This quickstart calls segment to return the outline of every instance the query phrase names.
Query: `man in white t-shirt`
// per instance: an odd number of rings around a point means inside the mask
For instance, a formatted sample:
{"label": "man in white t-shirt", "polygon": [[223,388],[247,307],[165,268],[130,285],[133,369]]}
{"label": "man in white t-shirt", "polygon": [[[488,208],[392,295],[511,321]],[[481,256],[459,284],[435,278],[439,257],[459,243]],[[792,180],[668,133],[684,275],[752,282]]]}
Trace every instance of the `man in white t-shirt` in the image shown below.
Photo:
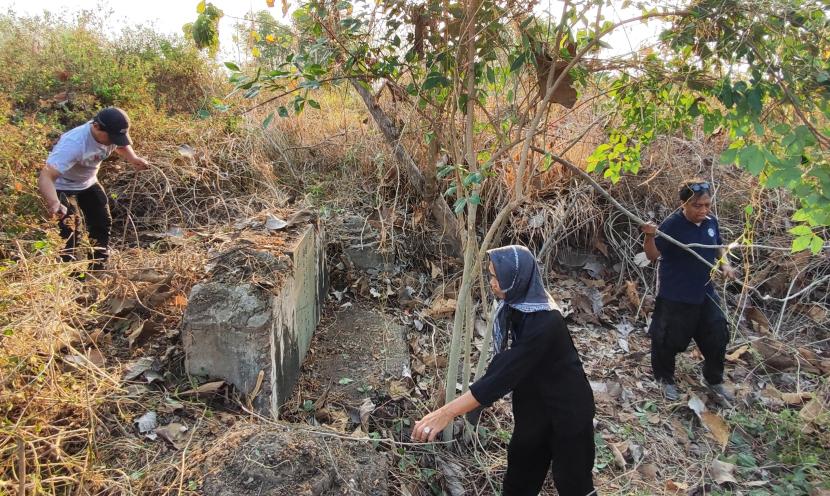
{"label": "man in white t-shirt", "polygon": [[149,166],[146,160],[136,155],[132,148],[129,133],[130,122],[126,113],[118,108],[110,107],[100,111],[92,120],[63,134],[50,153],[40,173],[38,183],[39,189],[46,202],[50,215],[58,217],[60,234],[67,242],[60,256],[65,261],[74,261],[79,226],[79,213],[83,215],[86,227],[93,246],[91,270],[102,270],[108,254],[110,231],[112,223],[107,196],[97,179],[97,174],[101,164],[113,151],[140,171]]}

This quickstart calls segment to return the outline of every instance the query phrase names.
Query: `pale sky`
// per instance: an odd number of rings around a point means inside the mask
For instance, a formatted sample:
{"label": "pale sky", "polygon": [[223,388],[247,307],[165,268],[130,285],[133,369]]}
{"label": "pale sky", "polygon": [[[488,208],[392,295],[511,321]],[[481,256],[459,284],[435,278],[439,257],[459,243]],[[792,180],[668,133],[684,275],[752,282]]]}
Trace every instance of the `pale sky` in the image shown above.
{"label": "pale sky", "polygon": [[[182,34],[182,25],[195,20],[197,16],[196,7],[198,0],[120,0],[112,2],[101,2],[101,0],[0,0],[0,11],[5,12],[10,10],[19,15],[39,15],[46,11],[55,14],[63,14],[70,17],[82,10],[112,11],[113,33],[123,26],[152,25],[157,31],[170,34]],[[232,37],[233,25],[250,12],[267,9],[266,0],[210,0],[213,4],[223,11],[225,15],[220,21],[220,61],[236,59],[237,55],[232,49]],[[604,39],[612,45],[614,54],[624,54],[644,43],[649,44],[654,43],[657,35],[656,28],[638,23],[634,23],[618,30]],[[558,15],[561,10],[561,1],[557,0],[541,1],[540,10],[549,10]],[[603,12],[619,20],[622,16],[631,17],[637,15],[638,11],[631,9],[625,12]],[[276,1],[274,8],[268,9],[275,18],[281,19],[281,1]],[[289,0],[289,4],[297,3]]]}

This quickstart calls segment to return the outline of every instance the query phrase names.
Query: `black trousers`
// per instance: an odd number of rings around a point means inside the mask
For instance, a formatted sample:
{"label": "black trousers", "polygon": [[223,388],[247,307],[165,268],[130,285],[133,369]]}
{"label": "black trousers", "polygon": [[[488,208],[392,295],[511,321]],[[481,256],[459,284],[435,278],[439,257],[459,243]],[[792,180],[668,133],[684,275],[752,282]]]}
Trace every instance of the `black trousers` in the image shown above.
{"label": "black trousers", "polygon": [[90,269],[95,270],[103,269],[108,253],[112,221],[106,193],[101,185],[97,183],[84,190],[77,191],[57,190],[60,202],[67,208],[67,213],[58,222],[61,237],[66,240],[66,244],[60,255],[63,261],[76,261],[76,252],[81,226],[85,224],[93,249],[91,256],[92,262]]}
{"label": "black trousers", "polygon": [[703,374],[706,382],[712,385],[723,383],[723,379],[725,352],[729,339],[727,324],[724,316],[717,302],[707,295],[702,304],[689,304],[657,298],[651,326],[652,347],[651,352],[653,374],[658,381],[674,384],[675,363],[676,355],[686,350],[692,338],[696,342],[701,353],[704,357]]}
{"label": "black trousers", "polygon": [[554,429],[555,423],[538,398],[530,398],[525,401],[517,398],[514,391],[513,404],[515,426],[508,450],[508,464],[503,483],[503,496],[537,496],[544,483],[548,470],[552,473],[554,483],[560,496],[583,496],[594,494],[592,471],[594,464],[595,450],[593,424],[590,416],[580,423],[583,427],[576,430]]}

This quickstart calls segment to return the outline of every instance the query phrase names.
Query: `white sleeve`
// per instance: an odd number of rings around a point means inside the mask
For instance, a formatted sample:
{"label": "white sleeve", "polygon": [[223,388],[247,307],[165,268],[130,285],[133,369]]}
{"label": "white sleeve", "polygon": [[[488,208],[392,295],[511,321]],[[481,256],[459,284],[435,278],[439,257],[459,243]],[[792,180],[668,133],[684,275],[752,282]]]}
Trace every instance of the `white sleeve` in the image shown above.
{"label": "white sleeve", "polygon": [[48,157],[46,163],[54,168],[62,174],[71,168],[81,159],[83,151],[81,147],[73,139],[63,136],[54,147]]}

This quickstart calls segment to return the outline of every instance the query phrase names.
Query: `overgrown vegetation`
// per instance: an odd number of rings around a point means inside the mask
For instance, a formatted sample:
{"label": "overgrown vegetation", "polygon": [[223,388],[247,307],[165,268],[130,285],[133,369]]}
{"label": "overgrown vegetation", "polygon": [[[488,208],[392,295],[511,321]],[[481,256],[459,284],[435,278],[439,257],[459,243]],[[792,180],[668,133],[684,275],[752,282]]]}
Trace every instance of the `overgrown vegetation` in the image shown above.
{"label": "overgrown vegetation", "polygon": [[[462,4],[383,2],[368,10],[361,2],[305,2],[295,7],[290,28],[264,10],[237,26],[238,42],[251,51],[251,60],[219,64],[199,52],[217,53],[219,9],[203,1],[184,38],[160,36],[140,27],[109,40],[103,19],[87,14],[76,19],[0,17],[0,328],[0,494],[17,492],[21,480],[30,494],[199,493],[199,465],[233,422],[252,422],[234,401],[182,393],[194,386],[183,373],[178,327],[188,292],[232,224],[291,202],[315,210],[331,234],[335,300],[374,300],[407,324],[414,379],[394,396],[365,385],[362,394],[382,405],[361,423],[372,446],[391,453],[396,494],[440,494],[462,485],[490,495],[498,489],[511,423],[505,402],[486,413],[480,430],[449,447],[407,445],[407,429],[435,401],[456,394],[454,376],[465,386],[487,359],[486,300],[476,269],[488,244],[523,242],[538,254],[555,297],[563,303],[598,398],[597,480],[603,494],[819,494],[828,487],[828,322],[826,257],[788,253],[794,234],[798,248],[814,248],[827,223],[824,172],[827,166],[826,17],[811,3],[766,3],[750,11],[739,3],[697,2],[680,17],[662,9],[641,15],[677,20],[660,45],[639,60],[601,60],[601,35],[612,27],[586,3],[568,2],[550,18],[530,14],[526,5],[481,0]],[[736,248],[748,288],[722,284],[735,338],[729,369],[743,402],[737,409],[720,411],[727,437],[683,406],[662,404],[649,381],[646,338],[632,333],[629,353],[621,351],[623,323],[642,329],[651,304],[654,273],[634,260],[641,249],[635,226],[567,164],[606,174],[598,182],[640,219],[659,219],[676,206],[672,190],[683,176],[704,175],[715,183],[718,214],[728,239],[786,249]],[[133,116],[135,148],[150,158],[152,169],[140,174],[108,162],[102,172],[116,220],[112,279],[80,282],[68,276],[74,268],[54,261],[59,241],[34,189],[36,174],[57,136],[107,105],[123,106]],[[337,233],[346,216],[356,216],[378,232],[379,250],[398,256],[402,269],[370,276],[342,268]],[[353,434],[347,409],[302,384],[283,417],[348,437]],[[150,409],[199,433],[175,442],[152,444],[133,423]],[[145,357],[164,362],[148,385],[122,379]],[[715,484],[717,462],[731,463],[736,483]],[[678,378],[695,392],[693,364],[684,361]],[[137,345],[137,325],[159,330],[153,339]],[[747,72],[761,58],[778,62]]]}
{"label": "overgrown vegetation", "polygon": [[10,14],[0,15],[0,63],[5,68],[0,74],[0,179],[3,189],[0,222],[6,234],[14,235],[29,226],[40,214],[34,180],[50,149],[61,133],[87,121],[100,109],[107,106],[119,106],[129,109],[135,128],[134,133],[138,149],[155,144],[159,138],[183,126],[175,121],[182,115],[191,115],[208,106],[211,98],[222,91],[222,82],[216,69],[208,63],[192,44],[181,38],[160,35],[143,26],[122,32],[116,40],[105,38],[107,20],[87,13],[71,21],[52,16],[23,18]]}

